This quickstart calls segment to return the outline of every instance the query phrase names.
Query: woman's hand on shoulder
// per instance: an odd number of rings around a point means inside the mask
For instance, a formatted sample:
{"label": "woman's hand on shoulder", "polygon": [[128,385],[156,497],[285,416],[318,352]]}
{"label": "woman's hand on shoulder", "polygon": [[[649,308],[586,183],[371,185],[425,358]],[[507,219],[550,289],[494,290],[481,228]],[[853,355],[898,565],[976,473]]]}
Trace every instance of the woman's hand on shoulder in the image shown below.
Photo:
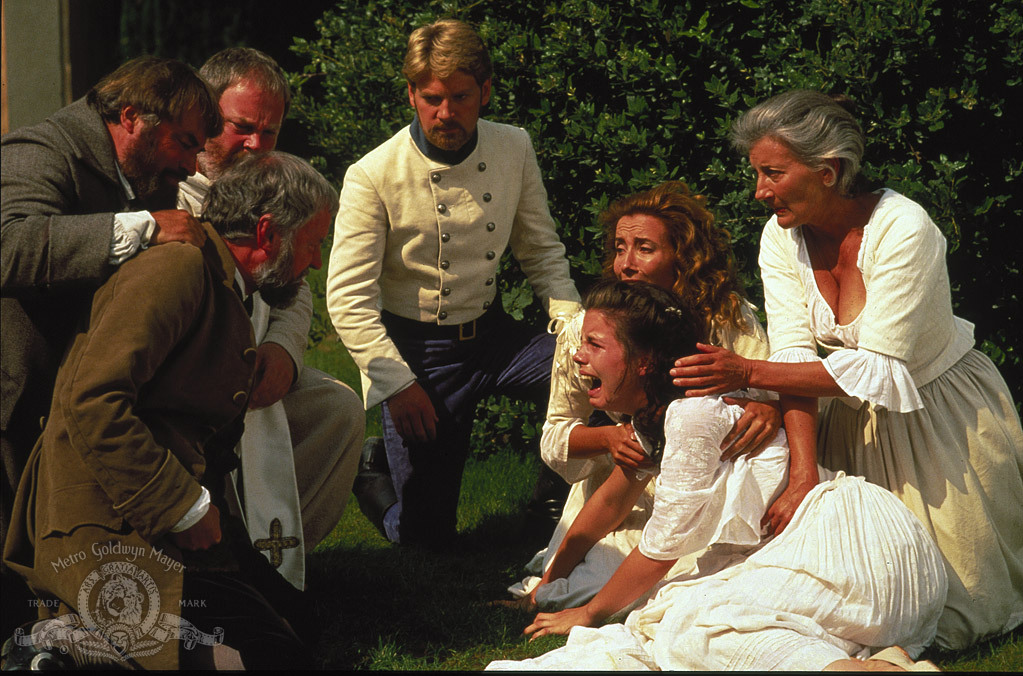
{"label": "woman's hand on shoulder", "polygon": [[637,439],[634,428],[631,424],[622,424],[620,425],[604,427],[605,433],[605,442],[607,450],[615,464],[627,469],[635,470],[652,468],[654,464],[649,457],[643,450]]}
{"label": "woman's hand on shoulder", "polygon": [[687,389],[687,396],[700,396],[720,394],[748,387],[752,370],[752,362],[726,349],[705,344],[697,343],[698,353],[678,359],[675,363],[675,367],[669,371],[675,386]]}
{"label": "woman's hand on shoulder", "polygon": [[533,622],[523,630],[523,634],[529,635],[531,640],[547,635],[555,634],[560,635],[567,635],[574,626],[596,626],[596,623],[588,611],[588,605],[576,608],[572,608],[553,613],[538,613]]}
{"label": "woman's hand on shoulder", "polygon": [[782,417],[779,401],[763,402],[745,398],[724,397],[723,401],[728,404],[737,405],[743,407],[743,414],[722,441],[721,446],[723,452],[721,457],[722,461],[734,460],[744,455],[754,456],[762,451],[776,435],[782,424]]}

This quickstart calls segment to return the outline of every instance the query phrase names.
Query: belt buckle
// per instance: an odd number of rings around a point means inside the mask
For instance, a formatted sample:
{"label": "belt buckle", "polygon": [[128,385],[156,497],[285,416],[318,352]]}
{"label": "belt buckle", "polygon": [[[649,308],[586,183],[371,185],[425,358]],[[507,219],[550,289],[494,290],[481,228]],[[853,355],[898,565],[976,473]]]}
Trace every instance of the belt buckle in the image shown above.
{"label": "belt buckle", "polygon": [[[463,341],[475,339],[476,335],[476,318],[470,322],[459,324],[459,340]],[[465,335],[465,329],[467,325],[471,325],[471,335]]]}

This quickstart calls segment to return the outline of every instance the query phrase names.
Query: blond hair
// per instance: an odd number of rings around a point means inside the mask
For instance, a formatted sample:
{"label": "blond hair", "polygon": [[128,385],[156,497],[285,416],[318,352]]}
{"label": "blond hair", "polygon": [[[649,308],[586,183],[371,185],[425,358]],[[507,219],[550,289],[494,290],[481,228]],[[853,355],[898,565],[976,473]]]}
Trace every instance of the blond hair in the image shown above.
{"label": "blond hair", "polygon": [[417,29],[410,35],[402,72],[410,85],[415,86],[417,81],[427,74],[443,79],[451,76],[457,71],[463,71],[474,77],[479,86],[492,77],[492,66],[488,51],[476,31],[466,23],[452,19],[443,19]]}

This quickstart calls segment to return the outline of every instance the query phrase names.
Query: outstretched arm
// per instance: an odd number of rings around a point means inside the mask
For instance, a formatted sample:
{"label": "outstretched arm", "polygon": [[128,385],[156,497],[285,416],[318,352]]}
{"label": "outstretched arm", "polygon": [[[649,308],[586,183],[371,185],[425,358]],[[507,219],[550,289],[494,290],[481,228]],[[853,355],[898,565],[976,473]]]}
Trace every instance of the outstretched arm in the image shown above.
{"label": "outstretched arm", "polygon": [[725,349],[698,343],[699,352],[677,360],[674,368],[670,370],[674,385],[687,389],[687,396],[700,396],[718,394],[751,387],[804,397],[842,396],[846,394],[837,384],[821,362],[792,363],[747,359]]}
{"label": "outstretched arm", "polygon": [[623,522],[651,478],[638,479],[628,476],[620,466],[616,466],[607,479],[588,500],[576,518],[562,542],[550,566],[543,575],[540,585],[568,576],[595,543]]}
{"label": "outstretched arm", "polygon": [[531,624],[523,632],[531,635],[531,640],[549,634],[566,634],[575,626],[596,626],[643,595],[667,573],[678,559],[658,560],[648,558],[636,548],[630,554],[596,596],[584,606],[553,613],[539,613]]}

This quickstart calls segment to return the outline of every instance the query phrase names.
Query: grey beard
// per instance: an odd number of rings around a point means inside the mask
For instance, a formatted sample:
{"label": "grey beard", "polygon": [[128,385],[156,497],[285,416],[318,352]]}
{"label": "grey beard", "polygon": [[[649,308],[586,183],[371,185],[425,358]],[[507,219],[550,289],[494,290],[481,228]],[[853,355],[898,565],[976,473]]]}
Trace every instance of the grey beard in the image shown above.
{"label": "grey beard", "polygon": [[253,276],[255,285],[263,300],[272,307],[279,309],[287,307],[293,303],[304,279],[304,274],[297,279],[292,279],[290,275],[293,267],[294,259],[293,240],[288,235],[284,240],[276,260],[263,266],[254,272]]}

